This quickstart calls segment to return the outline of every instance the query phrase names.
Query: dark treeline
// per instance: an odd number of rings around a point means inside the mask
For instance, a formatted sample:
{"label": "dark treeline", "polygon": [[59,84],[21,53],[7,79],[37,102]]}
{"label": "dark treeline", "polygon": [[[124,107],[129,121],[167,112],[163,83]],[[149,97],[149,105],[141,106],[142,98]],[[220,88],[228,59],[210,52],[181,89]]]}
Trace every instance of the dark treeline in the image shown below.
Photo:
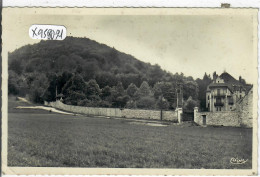
{"label": "dark treeline", "polygon": [[187,77],[182,74],[167,72],[161,69],[159,65],[152,65],[136,59],[132,56],[118,51],[115,49],[86,38],[80,38],[68,37],[63,41],[42,41],[37,44],[24,46],[9,54],[9,94],[24,96],[28,96],[30,100],[37,103],[41,103],[45,100],[52,101],[56,100],[56,94],[64,94],[64,102],[67,104],[84,106],[101,107],[137,108],[148,109],[176,109],[177,91],[179,88],[183,94],[184,104],[187,108],[196,106],[205,107],[205,93],[207,85],[211,82],[210,76],[205,74],[204,78],[195,80],[191,77]]}

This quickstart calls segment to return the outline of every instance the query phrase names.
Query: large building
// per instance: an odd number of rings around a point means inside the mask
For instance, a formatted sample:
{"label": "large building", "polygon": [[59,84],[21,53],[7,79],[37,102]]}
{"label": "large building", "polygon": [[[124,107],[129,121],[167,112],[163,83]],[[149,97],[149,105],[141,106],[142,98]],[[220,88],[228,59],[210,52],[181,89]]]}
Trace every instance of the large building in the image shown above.
{"label": "large building", "polygon": [[233,111],[237,109],[237,103],[245,97],[245,96],[252,87],[252,85],[246,84],[245,80],[240,77],[239,76],[239,80],[237,80],[228,73],[224,72],[219,77],[215,72],[213,75],[213,81],[212,83],[208,85],[206,93],[206,108],[208,108],[208,111],[212,112],[221,111]]}

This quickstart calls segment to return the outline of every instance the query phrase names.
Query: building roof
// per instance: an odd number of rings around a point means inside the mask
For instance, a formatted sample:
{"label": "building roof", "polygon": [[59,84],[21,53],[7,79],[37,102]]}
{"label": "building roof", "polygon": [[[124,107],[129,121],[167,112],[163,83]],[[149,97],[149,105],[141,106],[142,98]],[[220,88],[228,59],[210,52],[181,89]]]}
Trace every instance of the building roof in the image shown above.
{"label": "building roof", "polygon": [[228,73],[227,72],[223,72],[225,73],[222,73],[219,77],[225,81],[223,82],[234,85],[238,85],[243,86],[243,84],[241,83]]}
{"label": "building roof", "polygon": [[245,98],[246,97],[247,97],[250,91],[251,89],[252,91],[253,85],[251,85],[251,86],[248,90],[248,91],[245,96],[237,102],[239,103],[237,104],[240,104]]}
{"label": "building roof", "polygon": [[207,91],[210,91],[209,87],[226,87],[232,92],[233,92],[237,89],[241,87],[242,87],[243,90],[247,93],[252,87],[252,85],[248,84],[244,84],[235,79],[235,78],[228,73],[227,72],[223,72],[225,73],[222,73],[219,77],[224,80],[224,83],[213,83],[209,84],[208,89],[207,87]]}

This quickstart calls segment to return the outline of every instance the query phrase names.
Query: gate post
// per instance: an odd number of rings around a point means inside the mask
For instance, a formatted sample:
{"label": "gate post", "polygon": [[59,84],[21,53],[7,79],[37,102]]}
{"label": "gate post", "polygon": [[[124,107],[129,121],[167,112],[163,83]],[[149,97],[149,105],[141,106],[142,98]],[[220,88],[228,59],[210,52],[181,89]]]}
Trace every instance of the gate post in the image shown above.
{"label": "gate post", "polygon": [[198,120],[197,119],[198,107],[194,107],[194,122],[196,122],[197,124]]}
{"label": "gate post", "polygon": [[181,123],[182,121],[182,112],[183,114],[182,108],[177,108],[177,113],[178,123]]}

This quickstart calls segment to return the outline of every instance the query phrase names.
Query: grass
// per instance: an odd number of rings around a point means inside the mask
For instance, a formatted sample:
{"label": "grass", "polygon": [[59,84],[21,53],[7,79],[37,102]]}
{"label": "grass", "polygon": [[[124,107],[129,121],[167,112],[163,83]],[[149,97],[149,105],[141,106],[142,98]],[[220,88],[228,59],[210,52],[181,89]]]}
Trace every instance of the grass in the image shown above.
{"label": "grass", "polygon": [[[51,113],[43,110],[17,110],[12,108],[19,104],[23,104],[12,100],[9,101],[8,134],[8,166],[15,166],[52,167],[89,167],[132,168],[192,168],[218,169],[231,168],[248,169],[252,168],[252,129],[225,127],[207,127],[191,126],[190,124],[176,125],[172,125],[165,127],[156,127],[144,125],[130,124],[134,120],[95,118],[80,116],[74,116]],[[239,165],[234,165],[229,162],[232,157],[248,159],[247,163]]]}

